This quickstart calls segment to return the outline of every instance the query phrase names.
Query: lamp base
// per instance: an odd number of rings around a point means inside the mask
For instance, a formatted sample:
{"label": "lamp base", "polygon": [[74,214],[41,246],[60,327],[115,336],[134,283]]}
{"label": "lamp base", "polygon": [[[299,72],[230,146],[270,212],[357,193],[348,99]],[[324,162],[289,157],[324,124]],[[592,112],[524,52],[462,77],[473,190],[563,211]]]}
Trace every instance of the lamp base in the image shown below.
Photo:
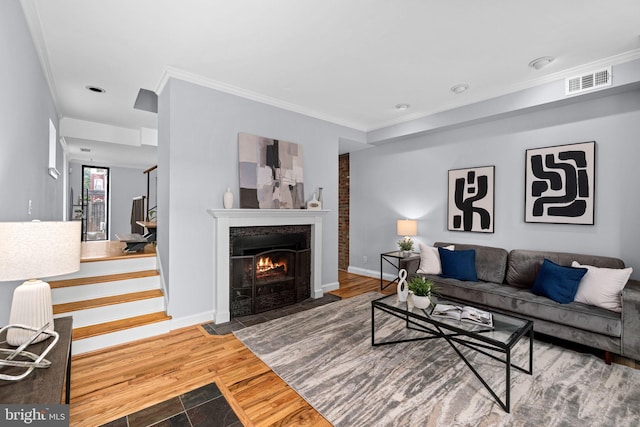
{"label": "lamp base", "polygon": [[[14,291],[9,323],[13,325],[23,325],[38,330],[48,322],[49,326],[46,331],[54,332],[54,326],[50,287],[48,283],[40,280],[28,280],[16,288]],[[6,342],[12,346],[19,346],[32,338],[34,332],[26,330],[15,328],[7,330]],[[36,343],[44,340],[51,335],[42,333],[31,343]]]}

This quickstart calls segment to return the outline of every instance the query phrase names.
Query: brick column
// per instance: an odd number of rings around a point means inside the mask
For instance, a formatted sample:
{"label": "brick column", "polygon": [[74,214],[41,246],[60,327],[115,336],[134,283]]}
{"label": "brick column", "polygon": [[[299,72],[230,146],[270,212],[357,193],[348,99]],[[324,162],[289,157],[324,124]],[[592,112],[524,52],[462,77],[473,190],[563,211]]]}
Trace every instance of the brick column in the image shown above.
{"label": "brick column", "polygon": [[349,154],[347,153],[339,156],[339,197],[338,212],[339,216],[338,233],[339,231],[338,248],[339,255],[338,262],[338,268],[342,270],[348,270],[349,262],[349,225],[350,193],[350,171]]}

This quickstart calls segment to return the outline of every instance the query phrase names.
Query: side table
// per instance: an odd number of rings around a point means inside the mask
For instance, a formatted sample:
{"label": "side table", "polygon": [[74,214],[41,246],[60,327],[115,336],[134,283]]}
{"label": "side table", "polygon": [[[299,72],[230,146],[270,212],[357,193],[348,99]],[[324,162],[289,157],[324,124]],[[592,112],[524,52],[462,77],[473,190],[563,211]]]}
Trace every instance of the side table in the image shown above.
{"label": "side table", "polygon": [[[380,256],[380,290],[384,290],[390,285],[398,281],[399,279],[398,274],[401,269],[405,267],[408,262],[413,260],[420,259],[420,254],[413,252],[408,256],[403,256],[402,251],[392,251],[390,252],[382,253]],[[385,262],[391,265],[395,268],[396,273],[396,277],[390,281],[385,284],[385,280],[383,276],[383,267]]]}
{"label": "side table", "polygon": [[[69,404],[70,396],[71,361],[72,316],[54,319],[54,330],[60,334],[59,340],[46,357],[51,363],[50,368],[37,368],[27,377],[19,381],[0,381],[0,403],[5,404],[57,404],[62,403]],[[27,350],[37,354],[48,345],[50,341],[46,340],[39,343],[30,345]],[[7,373],[12,374],[9,370],[14,368],[9,368]],[[4,340],[4,337],[0,337],[0,341]]]}

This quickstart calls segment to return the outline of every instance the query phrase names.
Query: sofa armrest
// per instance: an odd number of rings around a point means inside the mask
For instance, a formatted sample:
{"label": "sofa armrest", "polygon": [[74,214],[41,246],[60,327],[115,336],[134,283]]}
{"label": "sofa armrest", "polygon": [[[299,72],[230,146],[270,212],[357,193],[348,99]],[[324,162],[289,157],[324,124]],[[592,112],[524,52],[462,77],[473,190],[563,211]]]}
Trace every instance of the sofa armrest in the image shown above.
{"label": "sofa armrest", "polygon": [[623,289],[622,298],[622,325],[621,350],[624,357],[640,360],[640,281],[634,280],[629,280]]}
{"label": "sofa armrest", "polygon": [[407,261],[403,263],[402,268],[406,268],[408,275],[408,277],[412,277],[418,275],[417,271],[420,265],[420,259],[418,258],[416,259],[412,259]]}

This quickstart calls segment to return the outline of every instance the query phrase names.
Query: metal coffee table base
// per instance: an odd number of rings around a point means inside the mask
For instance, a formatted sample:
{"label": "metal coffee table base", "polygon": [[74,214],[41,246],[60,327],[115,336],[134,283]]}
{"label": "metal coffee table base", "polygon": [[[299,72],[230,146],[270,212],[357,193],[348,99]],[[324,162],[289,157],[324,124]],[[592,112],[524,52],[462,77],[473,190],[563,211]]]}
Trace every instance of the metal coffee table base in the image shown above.
{"label": "metal coffee table base", "polygon": [[[473,331],[473,336],[466,332],[443,330],[447,328],[437,324],[423,321],[419,323],[406,314],[380,306],[372,305],[371,311],[372,329],[372,346],[378,346],[395,344],[405,342],[422,341],[434,339],[445,339],[459,357],[469,368],[494,398],[506,412],[510,413],[510,391],[511,367],[532,376],[533,364],[533,329],[531,324],[524,328],[514,340],[512,346],[499,346],[494,344],[478,342],[479,336],[482,330]],[[505,364],[505,382],[506,388],[505,397],[503,401],[459,349],[457,345],[464,346],[493,359]],[[395,317],[405,320],[407,328],[428,334],[428,336],[390,341],[376,342],[375,337],[375,312],[376,308]],[[529,337],[529,358],[528,369],[511,363],[511,350],[525,334]],[[487,351],[502,353],[504,357],[499,357]],[[476,338],[472,342],[466,338]]]}

